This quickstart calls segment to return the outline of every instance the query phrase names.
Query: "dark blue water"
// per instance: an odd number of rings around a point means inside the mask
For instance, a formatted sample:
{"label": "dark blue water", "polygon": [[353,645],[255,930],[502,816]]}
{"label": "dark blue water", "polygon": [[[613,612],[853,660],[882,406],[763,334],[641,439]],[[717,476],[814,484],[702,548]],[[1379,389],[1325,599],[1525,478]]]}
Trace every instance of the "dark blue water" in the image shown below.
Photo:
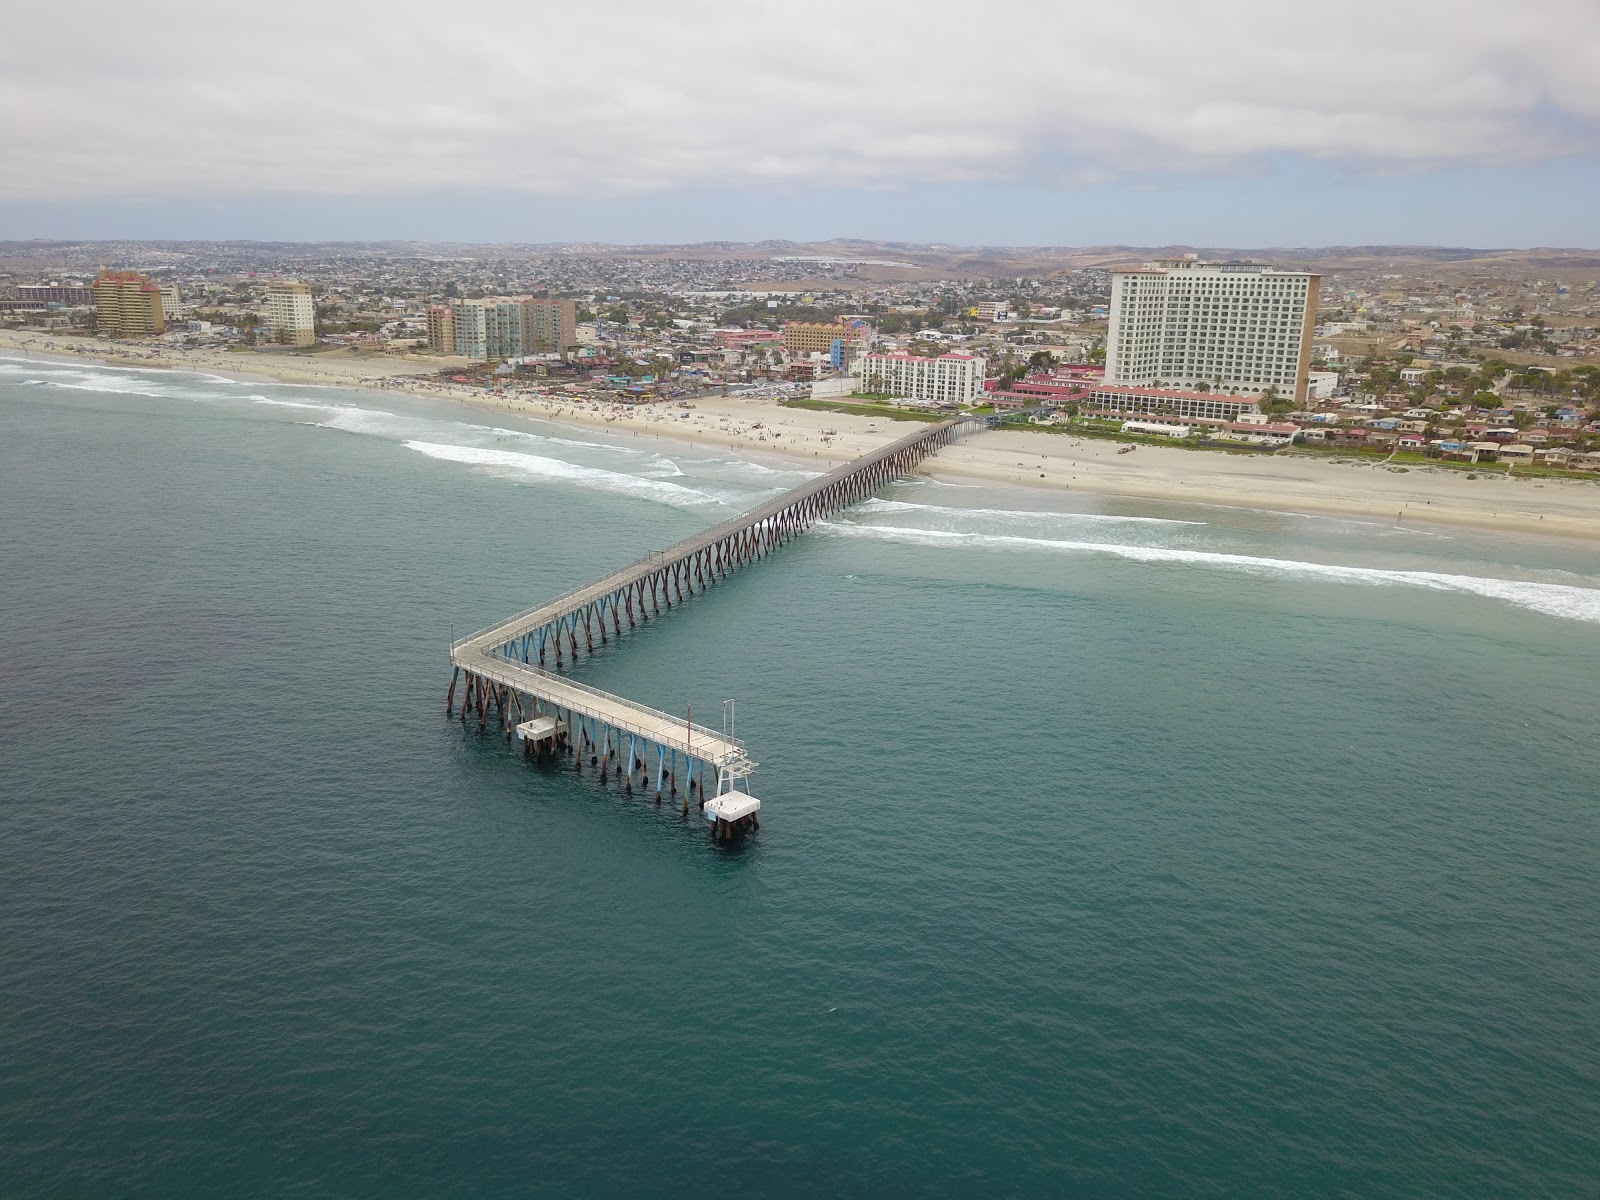
{"label": "dark blue water", "polygon": [[1058,499],[906,483],[585,663],[582,678],[705,720],[734,695],[765,803],[761,833],[733,849],[711,843],[705,825],[556,768],[529,767],[496,735],[443,720],[448,641],[793,483],[780,466],[486,419],[401,398],[8,362],[0,385],[0,1195],[603,1195],[724,1193],[1422,1196],[1595,1194],[1600,1182],[1600,747],[1600,555],[1588,548],[1217,510]]}

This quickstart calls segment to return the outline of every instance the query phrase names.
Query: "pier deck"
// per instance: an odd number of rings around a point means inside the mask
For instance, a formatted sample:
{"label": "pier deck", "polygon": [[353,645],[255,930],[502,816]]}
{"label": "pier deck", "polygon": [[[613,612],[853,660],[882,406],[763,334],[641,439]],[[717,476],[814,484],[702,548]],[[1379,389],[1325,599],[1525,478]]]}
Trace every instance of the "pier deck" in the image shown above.
{"label": "pier deck", "polygon": [[680,718],[531,665],[493,657],[477,659],[475,671],[488,681],[534,699],[531,717],[555,710],[571,714],[576,718],[609,726],[614,730],[684,756],[686,760],[699,760],[717,769],[730,769],[745,775],[757,765],[747,759],[741,744],[705,727],[690,724],[686,718]]}
{"label": "pier deck", "polygon": [[[493,704],[507,733],[534,717],[556,717],[562,733],[539,740],[543,749],[571,754],[580,768],[586,755],[604,779],[610,762],[631,790],[634,773],[649,774],[643,756],[650,745],[656,748],[656,791],[659,798],[664,780],[675,793],[678,756],[685,758],[688,792],[695,790],[695,768],[701,767],[700,802],[723,838],[754,825],[760,801],[733,788],[756,768],[737,739],[580,683],[556,670],[585,652],[630,628],[765,555],[833,513],[868,496],[958,436],[989,427],[984,418],[962,417],[927,426],[683,541],[452,644],[453,673],[445,711],[451,716],[458,682],[465,681],[461,717],[475,709],[482,727]],[[706,798],[706,773],[716,772],[716,799]],[[625,777],[622,738],[628,739]]]}

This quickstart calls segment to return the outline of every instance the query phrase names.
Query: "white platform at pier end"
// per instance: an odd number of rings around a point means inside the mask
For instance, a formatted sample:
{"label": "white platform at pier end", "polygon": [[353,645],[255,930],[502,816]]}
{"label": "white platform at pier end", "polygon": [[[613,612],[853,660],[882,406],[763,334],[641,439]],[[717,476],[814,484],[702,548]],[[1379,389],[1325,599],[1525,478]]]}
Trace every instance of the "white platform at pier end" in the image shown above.
{"label": "white platform at pier end", "polygon": [[733,792],[715,798],[706,802],[704,809],[705,816],[708,821],[723,820],[732,821],[756,813],[761,807],[760,800],[745,793]]}
{"label": "white platform at pier end", "polygon": [[536,741],[566,733],[566,724],[551,716],[540,716],[516,726],[516,734],[519,739],[531,739]]}

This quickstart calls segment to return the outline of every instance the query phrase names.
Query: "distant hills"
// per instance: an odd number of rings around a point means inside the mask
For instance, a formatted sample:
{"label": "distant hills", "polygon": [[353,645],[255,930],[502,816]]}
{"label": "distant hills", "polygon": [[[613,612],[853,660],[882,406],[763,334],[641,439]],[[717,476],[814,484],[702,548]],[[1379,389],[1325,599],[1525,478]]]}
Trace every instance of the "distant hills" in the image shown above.
{"label": "distant hills", "polygon": [[769,240],[753,242],[714,241],[683,244],[620,244],[593,242],[492,244],[419,241],[342,242],[212,241],[0,241],[0,270],[32,269],[43,265],[162,257],[179,261],[188,258],[281,264],[294,261],[397,256],[447,259],[626,258],[705,260],[820,259],[859,264],[858,277],[871,280],[1035,275],[1087,268],[1105,268],[1191,253],[1210,260],[1248,259],[1332,271],[1395,271],[1409,274],[1423,268],[1456,274],[1480,272],[1506,276],[1552,273],[1591,277],[1600,273],[1600,249],[1547,247],[1521,249],[1402,245],[1295,247],[1154,246],[1102,245],[1074,247],[968,246],[851,239],[816,241]]}

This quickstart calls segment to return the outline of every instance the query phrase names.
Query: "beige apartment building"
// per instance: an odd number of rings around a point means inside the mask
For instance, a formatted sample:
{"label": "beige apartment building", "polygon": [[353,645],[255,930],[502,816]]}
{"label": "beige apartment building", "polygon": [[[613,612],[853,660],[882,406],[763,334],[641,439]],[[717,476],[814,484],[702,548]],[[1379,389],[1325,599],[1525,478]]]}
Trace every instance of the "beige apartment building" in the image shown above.
{"label": "beige apartment building", "polygon": [[838,322],[814,323],[789,321],[783,326],[783,348],[786,353],[795,357],[806,357],[813,353],[831,354],[835,341],[843,341],[847,357],[865,347],[869,334],[863,325]]}
{"label": "beige apartment building", "polygon": [[118,271],[101,269],[93,287],[97,330],[121,337],[137,337],[157,335],[166,331],[161,288],[146,276],[135,271]]}
{"label": "beige apartment building", "polygon": [[1250,263],[1205,263],[1191,256],[1113,272],[1111,314],[1107,339],[1105,383],[1148,387],[1219,391],[1258,395],[1272,389],[1300,404],[1305,401],[1321,276],[1312,272],[1282,270]]}
{"label": "beige apartment building", "polygon": [[266,321],[271,341],[282,345],[308,346],[316,343],[315,312],[309,285],[291,280],[279,280],[269,284],[266,301]]}
{"label": "beige apartment building", "polygon": [[430,305],[427,311],[428,346],[432,353],[450,355],[457,354],[454,309],[449,305]]}
{"label": "beige apartment building", "polygon": [[535,298],[528,300],[528,338],[536,353],[558,353],[564,355],[577,344],[576,329],[576,302],[570,299]]}

